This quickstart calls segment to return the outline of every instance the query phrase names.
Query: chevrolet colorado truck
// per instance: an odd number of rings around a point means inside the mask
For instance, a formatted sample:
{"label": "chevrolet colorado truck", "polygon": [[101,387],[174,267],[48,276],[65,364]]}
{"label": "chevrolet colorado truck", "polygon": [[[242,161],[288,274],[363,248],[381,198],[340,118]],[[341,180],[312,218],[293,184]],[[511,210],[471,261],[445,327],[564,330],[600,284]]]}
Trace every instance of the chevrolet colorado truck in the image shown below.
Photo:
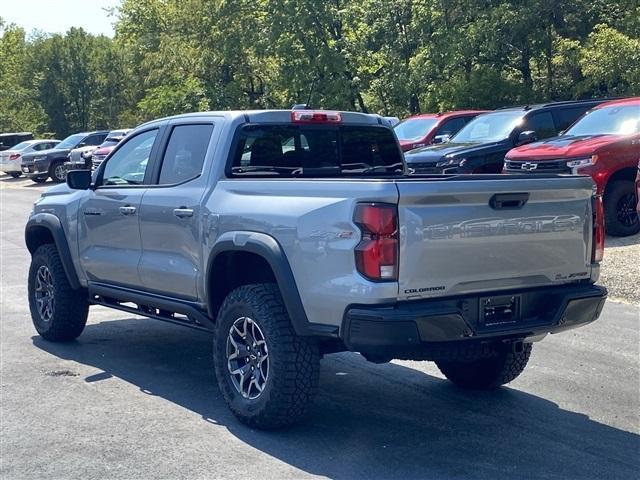
{"label": "chevrolet colorado truck", "polygon": [[604,243],[602,204],[589,177],[477,175],[409,176],[396,138],[389,125],[376,115],[315,110],[195,113],[153,121],[134,129],[93,173],[86,170],[69,171],[66,183],[51,188],[35,203],[24,234],[32,257],[28,280],[29,305],[35,329],[47,341],[69,341],[79,336],[85,326],[90,305],[100,305],[213,333],[213,365],[221,393],[234,414],[249,426],[266,429],[287,426],[304,414],[318,386],[321,355],[351,350],[374,362],[407,359],[435,361],[445,376],[460,387],[482,389],[498,387],[516,378],[525,368],[535,340],[596,321],[605,303],[606,290],[596,285]]}

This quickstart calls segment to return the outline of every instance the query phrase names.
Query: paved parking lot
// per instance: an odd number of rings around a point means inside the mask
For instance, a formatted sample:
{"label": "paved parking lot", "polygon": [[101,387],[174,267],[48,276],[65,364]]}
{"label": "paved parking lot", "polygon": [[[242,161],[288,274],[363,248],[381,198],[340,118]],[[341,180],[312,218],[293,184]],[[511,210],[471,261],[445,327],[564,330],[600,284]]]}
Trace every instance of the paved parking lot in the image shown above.
{"label": "paved parking lot", "polygon": [[93,306],[87,329],[77,341],[67,344],[44,343],[31,327],[26,298],[26,279],[29,257],[23,243],[23,227],[33,201],[49,184],[39,187],[24,179],[13,180],[0,176],[0,309],[1,479],[186,478],[288,478],[327,477],[341,479],[364,478],[594,478],[635,479],[640,469],[640,309],[637,305],[608,302],[600,321],[578,330],[551,337],[536,345],[527,371],[507,388],[493,392],[465,393],[446,382],[432,363],[396,362],[384,365],[369,364],[356,354],[332,355],[323,360],[319,395],[307,422],[288,431],[265,433],[246,428],[231,416],[217,390],[210,362],[211,342],[205,334]]}

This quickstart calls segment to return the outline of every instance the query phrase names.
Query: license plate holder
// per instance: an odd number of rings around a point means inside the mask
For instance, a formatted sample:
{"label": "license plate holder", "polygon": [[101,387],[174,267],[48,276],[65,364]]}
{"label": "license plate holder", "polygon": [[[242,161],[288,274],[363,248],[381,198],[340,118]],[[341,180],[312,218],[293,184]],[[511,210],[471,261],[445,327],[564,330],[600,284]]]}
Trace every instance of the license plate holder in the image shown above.
{"label": "license plate holder", "polygon": [[493,296],[480,298],[479,310],[479,317],[481,324],[488,327],[495,326],[499,326],[516,323],[520,321],[521,315],[520,309],[521,305],[521,295],[504,295],[502,296]]}

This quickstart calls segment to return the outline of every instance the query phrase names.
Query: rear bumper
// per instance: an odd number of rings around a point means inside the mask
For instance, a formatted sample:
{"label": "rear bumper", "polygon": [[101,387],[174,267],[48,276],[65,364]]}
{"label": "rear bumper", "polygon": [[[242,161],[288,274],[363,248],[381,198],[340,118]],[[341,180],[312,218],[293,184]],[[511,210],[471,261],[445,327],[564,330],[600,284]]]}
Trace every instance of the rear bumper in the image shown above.
{"label": "rear bumper", "polygon": [[[480,295],[407,302],[384,306],[354,305],[346,310],[340,334],[344,343],[349,350],[401,358],[406,358],[403,352],[419,350],[423,347],[444,345],[448,342],[494,341],[512,339],[520,340],[551,333],[557,333],[591,323],[600,315],[607,296],[606,288],[588,284],[571,286],[551,287],[516,291],[485,293]],[[483,302],[492,296],[499,297],[516,296],[518,313],[514,321],[489,324],[484,323]]]}
{"label": "rear bumper", "polygon": [[12,163],[8,161],[6,163],[2,162],[0,162],[0,172],[10,173],[15,172],[21,172],[21,166],[19,162],[14,162]]}

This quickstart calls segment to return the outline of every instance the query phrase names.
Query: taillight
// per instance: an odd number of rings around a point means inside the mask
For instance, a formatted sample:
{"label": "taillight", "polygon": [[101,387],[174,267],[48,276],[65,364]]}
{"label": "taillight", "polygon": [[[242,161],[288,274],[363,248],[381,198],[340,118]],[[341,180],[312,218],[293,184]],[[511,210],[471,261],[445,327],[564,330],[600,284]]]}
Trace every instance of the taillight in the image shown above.
{"label": "taillight", "polygon": [[355,211],[354,220],[362,232],[362,240],[355,248],[355,257],[357,270],[369,280],[378,281],[395,281],[398,277],[398,220],[397,209],[395,205],[378,203],[357,204]]}
{"label": "taillight", "polygon": [[20,154],[11,154],[9,158],[9,160],[16,160],[20,158]]}
{"label": "taillight", "polygon": [[291,113],[291,121],[295,123],[341,123],[341,115],[339,112],[318,110],[293,110]]}
{"label": "taillight", "polygon": [[593,228],[592,251],[592,263],[598,263],[602,261],[604,252],[605,240],[605,236],[604,213],[602,195],[595,195],[592,200],[593,210]]}

